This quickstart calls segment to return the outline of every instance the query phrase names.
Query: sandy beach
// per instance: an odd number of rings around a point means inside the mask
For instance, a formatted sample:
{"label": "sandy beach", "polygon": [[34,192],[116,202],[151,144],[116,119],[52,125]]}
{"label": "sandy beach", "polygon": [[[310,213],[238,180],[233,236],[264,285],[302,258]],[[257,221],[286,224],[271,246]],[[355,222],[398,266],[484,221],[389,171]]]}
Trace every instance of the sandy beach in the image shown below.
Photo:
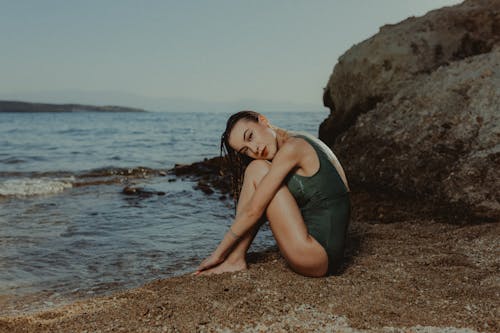
{"label": "sandy beach", "polygon": [[[452,332],[459,328],[463,331],[495,332],[500,328],[498,299],[500,290],[499,254],[500,225],[496,223],[473,223],[464,216],[444,216],[445,211],[429,202],[420,205],[415,199],[380,194],[355,188],[352,194],[354,208],[345,265],[339,275],[322,278],[308,278],[297,275],[289,269],[277,250],[249,254],[249,270],[213,276],[183,276],[156,281],[139,288],[104,297],[94,298],[39,312],[0,318],[0,332],[168,332],[215,331],[278,332],[337,331],[354,332],[358,330],[397,332]],[[15,306],[5,301],[2,307]]]}

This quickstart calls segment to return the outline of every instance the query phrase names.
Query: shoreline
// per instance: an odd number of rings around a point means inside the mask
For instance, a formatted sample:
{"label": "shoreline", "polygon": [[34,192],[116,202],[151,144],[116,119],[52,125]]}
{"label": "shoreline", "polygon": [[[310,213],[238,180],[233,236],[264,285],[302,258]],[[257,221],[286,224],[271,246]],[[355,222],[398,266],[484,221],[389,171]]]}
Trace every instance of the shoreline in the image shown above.
{"label": "shoreline", "polygon": [[0,316],[0,330],[13,332],[30,331],[111,331],[210,331],[227,329],[236,331],[283,330],[306,331],[328,327],[336,329],[364,329],[398,331],[408,328],[417,331],[428,326],[431,331],[446,331],[445,327],[466,328],[478,331],[494,332],[499,329],[497,302],[500,278],[499,245],[500,225],[496,223],[463,224],[448,216],[435,214],[433,203],[416,201],[386,194],[353,189],[353,217],[351,223],[345,264],[340,274],[325,278],[306,278],[292,272],[278,252],[272,250],[262,253],[248,253],[249,270],[213,276],[194,276],[186,275],[153,281],[143,286],[106,296],[87,299],[40,312],[16,316]]}

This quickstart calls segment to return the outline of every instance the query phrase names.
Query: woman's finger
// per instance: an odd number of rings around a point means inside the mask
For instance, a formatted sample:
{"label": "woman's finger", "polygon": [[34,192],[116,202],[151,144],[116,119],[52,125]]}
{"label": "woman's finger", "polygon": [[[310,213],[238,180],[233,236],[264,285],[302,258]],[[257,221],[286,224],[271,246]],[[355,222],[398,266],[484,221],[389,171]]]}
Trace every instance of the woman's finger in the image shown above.
{"label": "woman's finger", "polygon": [[206,266],[208,266],[206,262],[206,258],[205,260],[203,260],[200,264],[197,269],[197,271],[201,271],[207,269],[208,267]]}

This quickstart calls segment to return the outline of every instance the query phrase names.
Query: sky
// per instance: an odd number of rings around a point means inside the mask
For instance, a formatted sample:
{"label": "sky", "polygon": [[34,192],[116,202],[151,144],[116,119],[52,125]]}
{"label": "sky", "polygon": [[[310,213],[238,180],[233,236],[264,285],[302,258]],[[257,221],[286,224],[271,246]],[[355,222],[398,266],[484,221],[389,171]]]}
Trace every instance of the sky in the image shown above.
{"label": "sky", "polygon": [[53,103],[82,103],[102,105],[109,104],[139,107],[155,111],[173,111],[185,108],[201,111],[208,109],[265,108],[271,110],[322,110],[322,94],[337,59],[352,46],[374,35],[382,25],[397,23],[411,16],[421,16],[430,10],[459,3],[455,0],[337,0],[323,1],[270,0],[154,1],[110,0],[106,1],[0,0],[0,99]]}

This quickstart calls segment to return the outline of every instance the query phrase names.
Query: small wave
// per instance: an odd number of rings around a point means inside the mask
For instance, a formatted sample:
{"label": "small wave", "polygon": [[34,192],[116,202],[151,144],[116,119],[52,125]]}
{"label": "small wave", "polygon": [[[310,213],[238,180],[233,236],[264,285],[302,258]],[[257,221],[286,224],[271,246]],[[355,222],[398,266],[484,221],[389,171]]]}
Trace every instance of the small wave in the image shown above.
{"label": "small wave", "polygon": [[165,175],[169,170],[153,169],[140,166],[139,167],[127,168],[111,167],[107,167],[95,169],[78,175],[79,178],[90,178],[99,177],[118,176],[122,176],[138,178],[150,176]]}
{"label": "small wave", "polygon": [[103,168],[80,172],[57,171],[37,172],[0,172],[0,197],[22,197],[51,194],[61,192],[68,188],[74,188],[86,186],[103,185],[126,183],[129,179],[146,178],[157,176],[167,176],[170,170],[162,169],[153,169],[145,167],[119,168],[120,167],[105,167]]}
{"label": "small wave", "polygon": [[61,192],[68,188],[73,187],[72,182],[75,180],[73,176],[65,179],[43,178],[24,178],[8,179],[0,182],[0,196],[7,196],[22,197],[40,195],[52,194]]}
{"label": "small wave", "polygon": [[169,169],[154,169],[140,166],[127,168],[109,166],[111,167],[107,167],[99,168],[86,171],[75,172],[69,171],[45,171],[41,172],[33,171],[8,171],[6,172],[0,171],[0,178],[39,178],[62,179],[73,177],[78,179],[95,178],[110,177],[123,176],[129,178],[140,178],[150,176],[164,176],[169,173]]}
{"label": "small wave", "polygon": [[22,159],[13,157],[8,157],[10,158],[2,159],[1,158],[0,163],[9,164],[16,164],[25,163],[26,161]]}

